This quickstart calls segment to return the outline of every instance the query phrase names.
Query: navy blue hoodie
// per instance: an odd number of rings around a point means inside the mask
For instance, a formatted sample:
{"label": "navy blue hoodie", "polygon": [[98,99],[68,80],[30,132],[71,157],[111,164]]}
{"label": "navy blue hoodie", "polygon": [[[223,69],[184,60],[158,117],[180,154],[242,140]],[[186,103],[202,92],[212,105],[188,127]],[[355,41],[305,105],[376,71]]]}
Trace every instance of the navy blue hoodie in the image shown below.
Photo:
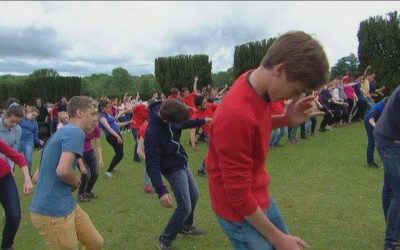
{"label": "navy blue hoodie", "polygon": [[392,147],[396,147],[396,148],[400,147],[400,114],[399,110],[400,104],[400,86],[398,86],[393,92],[390,97],[386,104],[384,109],[374,129],[374,137],[378,143],[384,146]]}
{"label": "navy blue hoodie", "polygon": [[189,120],[182,123],[166,123],[159,117],[158,112],[162,102],[154,102],[149,107],[149,121],[144,142],[146,159],[146,170],[154,186],[159,197],[162,196],[168,192],[162,181],[161,174],[168,175],[183,168],[187,167],[188,157],[183,147],[180,143],[181,131],[182,129],[198,127],[205,124],[205,119],[201,119]]}

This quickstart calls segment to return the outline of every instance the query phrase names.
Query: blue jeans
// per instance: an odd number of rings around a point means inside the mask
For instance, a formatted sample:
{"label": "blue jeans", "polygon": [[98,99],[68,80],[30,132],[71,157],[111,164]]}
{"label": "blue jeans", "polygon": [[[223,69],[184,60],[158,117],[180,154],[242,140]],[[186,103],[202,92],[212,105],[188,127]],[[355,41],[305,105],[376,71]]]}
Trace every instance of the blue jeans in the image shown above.
{"label": "blue jeans", "polygon": [[366,131],[368,139],[367,152],[366,157],[367,155],[367,163],[369,164],[374,162],[374,155],[375,145],[375,141],[373,133],[374,128],[370,125],[369,121],[364,121],[364,124]]}
{"label": "blue jeans", "polygon": [[381,158],[383,162],[384,172],[384,180],[382,192],[382,203],[383,207],[384,215],[386,222],[385,244],[400,245],[400,147],[389,147],[380,145],[378,141],[377,145],[377,149]]}
{"label": "blue jeans", "polygon": [[281,127],[283,128],[278,128],[274,130],[271,136],[270,141],[270,146],[274,146],[279,145],[280,140],[284,137],[286,129],[286,127]]}
{"label": "blue jeans", "polygon": [[[232,245],[235,250],[258,250],[256,249],[270,250],[275,249],[267,239],[262,235],[251,225],[247,221],[239,222],[230,222],[220,217],[217,217],[220,225],[225,234],[227,235]],[[265,214],[272,223],[281,231],[286,234],[290,234],[289,233],[280,213],[279,209],[273,199],[269,199],[269,207],[265,210]]]}
{"label": "blue jeans", "polygon": [[168,181],[170,185],[176,201],[177,206],[175,210],[163,232],[162,237],[172,241],[176,238],[177,234],[184,229],[189,228],[193,225],[194,214],[194,210],[196,206],[198,200],[199,194],[199,190],[192,173],[188,166],[184,168],[165,176]]}
{"label": "blue jeans", "polygon": [[5,223],[3,231],[2,238],[1,249],[6,249],[12,247],[16,234],[20,224],[21,216],[20,203],[18,191],[13,175],[10,173],[0,179],[0,202],[4,208],[5,214]]}
{"label": "blue jeans", "polygon": [[24,156],[28,166],[30,175],[32,175],[31,173],[32,163],[32,159],[34,147],[34,143],[32,142],[28,142],[20,141],[18,151],[22,153],[23,153]]}

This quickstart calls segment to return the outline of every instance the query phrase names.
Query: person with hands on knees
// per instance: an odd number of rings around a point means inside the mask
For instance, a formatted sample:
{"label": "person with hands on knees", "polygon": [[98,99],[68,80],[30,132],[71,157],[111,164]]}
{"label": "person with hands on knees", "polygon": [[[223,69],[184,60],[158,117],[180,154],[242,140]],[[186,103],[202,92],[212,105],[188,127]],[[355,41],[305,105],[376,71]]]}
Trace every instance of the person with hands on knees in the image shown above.
{"label": "person with hands on knees", "polygon": [[83,150],[85,135],[84,131],[93,127],[97,118],[94,101],[92,98],[84,96],[75,96],[70,99],[67,108],[70,119],[69,124],[57,131],[47,142],[43,148],[39,168],[37,184],[30,208],[31,216],[31,220],[34,226],[43,237],[47,246],[51,249],[78,249],[79,242],[87,249],[101,249],[103,244],[103,238],[92,223],[88,215],[76,202],[72,194],[73,191],[79,188],[81,182],[79,177],[75,175],[74,170],[77,158],[83,157]]}
{"label": "person with hands on knees", "polygon": [[166,178],[170,185],[176,201],[176,207],[168,223],[158,241],[158,247],[163,250],[172,249],[172,242],[176,237],[178,233],[185,235],[204,235],[203,231],[193,226],[194,212],[199,195],[199,190],[188,163],[188,157],[183,147],[180,143],[182,129],[192,128],[204,125],[209,120],[203,119],[188,120],[189,116],[187,107],[181,102],[175,99],[171,99],[163,102],[154,102],[149,107],[149,121],[144,142],[146,160],[146,170],[157,193],[161,204],[164,207],[171,208],[175,206],[173,199],[162,181],[161,174]]}
{"label": "person with hands on knees", "polygon": [[23,154],[18,153],[18,152],[6,143],[0,140],[0,154],[1,152],[0,161],[0,200],[5,212],[5,222],[2,236],[1,249],[12,249],[13,242],[20,224],[21,216],[21,211],[18,191],[15,180],[7,159],[9,159],[16,163],[20,167],[24,177],[23,191],[26,196],[31,193],[33,189],[28,167]]}
{"label": "person with hands on knees", "polygon": [[[311,117],[324,114],[316,110],[314,96],[302,97],[304,93],[317,89],[327,82],[329,77],[329,64],[322,46],[308,34],[301,31],[292,31],[282,35],[271,45],[258,68],[243,73],[235,82],[214,114],[209,135],[209,147],[206,165],[208,176],[211,205],[214,212],[222,229],[229,239],[234,249],[283,249],[297,250],[307,247],[307,243],[300,238],[290,235],[277,206],[268,190],[270,178],[265,168],[265,162],[268,151],[270,134],[272,129],[285,126],[294,127]],[[282,99],[292,99],[284,114],[272,116],[271,104]]]}

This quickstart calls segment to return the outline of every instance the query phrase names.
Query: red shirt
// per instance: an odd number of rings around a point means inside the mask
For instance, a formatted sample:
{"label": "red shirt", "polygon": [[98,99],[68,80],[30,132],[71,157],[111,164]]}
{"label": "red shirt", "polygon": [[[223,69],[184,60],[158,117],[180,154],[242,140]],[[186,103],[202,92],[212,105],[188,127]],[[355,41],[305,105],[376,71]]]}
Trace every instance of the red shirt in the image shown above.
{"label": "red shirt", "polygon": [[285,112],[285,101],[283,98],[282,100],[274,102],[271,103],[272,116],[273,115],[277,115],[284,114]]}
{"label": "red shirt", "polygon": [[268,149],[272,125],[271,114],[271,103],[259,96],[248,81],[249,71],[240,76],[219,106],[214,115],[209,136],[210,142],[206,166],[209,177],[209,192],[213,211],[219,216],[231,222],[243,221],[245,216],[253,214],[258,207],[265,210],[268,206],[268,193],[267,189],[270,179],[265,167],[266,153]]}
{"label": "red shirt", "polygon": [[24,155],[18,152],[4,142],[0,140],[0,153],[2,154],[0,157],[0,178],[4,177],[5,176],[12,171],[5,157],[9,158],[14,162],[20,167],[27,166],[26,162],[24,158]]}
{"label": "red shirt", "polygon": [[[183,97],[183,103],[190,107],[195,108],[194,100],[197,95],[197,94],[193,92],[189,94],[188,95]],[[192,116],[194,112],[192,109],[189,109],[189,117],[193,117]]]}
{"label": "red shirt", "polygon": [[[219,106],[215,104],[211,104],[207,104],[207,108],[203,110],[199,109],[195,110],[191,119],[197,119],[209,117],[212,118],[217,106]],[[207,135],[209,134],[210,128],[210,124],[206,123],[201,127],[203,132]]]}
{"label": "red shirt", "polygon": [[51,111],[51,117],[53,121],[58,121],[58,109],[55,107],[53,107]]}
{"label": "red shirt", "polygon": [[149,122],[145,121],[140,128],[138,134],[139,139],[142,138],[144,139],[145,138],[146,130],[147,132],[148,123]]}
{"label": "red shirt", "polygon": [[136,128],[134,129],[139,129],[142,124],[148,119],[148,112],[144,104],[140,104],[133,107],[133,112],[132,121],[130,127],[131,129]]}

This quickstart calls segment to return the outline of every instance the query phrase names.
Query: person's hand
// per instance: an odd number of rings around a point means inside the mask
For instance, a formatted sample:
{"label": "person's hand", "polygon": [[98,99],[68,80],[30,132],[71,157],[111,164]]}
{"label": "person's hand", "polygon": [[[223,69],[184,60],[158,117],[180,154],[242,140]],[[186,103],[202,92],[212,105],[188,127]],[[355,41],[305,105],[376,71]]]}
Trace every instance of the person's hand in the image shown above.
{"label": "person's hand", "polygon": [[293,99],[288,105],[285,114],[285,116],[287,120],[290,127],[294,127],[303,122],[309,118],[321,115],[324,115],[325,113],[321,111],[317,111],[314,100],[314,96],[306,96],[308,97],[304,97],[297,99]]}
{"label": "person's hand", "polygon": [[116,137],[119,144],[122,144],[123,142],[122,138],[118,135],[117,137]]}
{"label": "person's hand", "polygon": [[81,174],[86,175],[87,175],[88,172],[87,171],[86,167],[82,167],[80,168]]}
{"label": "person's hand", "polygon": [[198,81],[199,77],[196,75],[194,78],[195,81]]}
{"label": "person's hand", "polygon": [[173,201],[169,193],[168,193],[164,194],[164,195],[160,197],[160,202],[163,207],[172,208],[173,206]]}
{"label": "person's hand", "polygon": [[300,238],[298,237],[285,234],[284,235],[277,243],[276,241],[275,245],[274,245],[277,250],[301,250],[309,247],[307,243]]}
{"label": "person's hand", "polygon": [[196,144],[192,144],[194,145],[191,145],[191,147],[193,151],[197,151],[197,148]]}
{"label": "person's hand", "polygon": [[33,185],[31,180],[28,180],[24,182],[23,189],[24,194],[26,195],[30,194],[33,190]]}
{"label": "person's hand", "polygon": [[39,145],[42,146],[44,145],[44,141],[40,140],[39,141]]}
{"label": "person's hand", "polygon": [[73,192],[77,189],[78,189],[81,183],[80,179],[78,179],[75,185],[70,188],[72,188],[72,192]]}
{"label": "person's hand", "polygon": [[212,118],[208,117],[205,117],[205,122],[207,123],[211,123],[212,122]]}
{"label": "person's hand", "polygon": [[104,168],[102,167],[104,166],[102,161],[100,159],[98,162],[100,168]]}

